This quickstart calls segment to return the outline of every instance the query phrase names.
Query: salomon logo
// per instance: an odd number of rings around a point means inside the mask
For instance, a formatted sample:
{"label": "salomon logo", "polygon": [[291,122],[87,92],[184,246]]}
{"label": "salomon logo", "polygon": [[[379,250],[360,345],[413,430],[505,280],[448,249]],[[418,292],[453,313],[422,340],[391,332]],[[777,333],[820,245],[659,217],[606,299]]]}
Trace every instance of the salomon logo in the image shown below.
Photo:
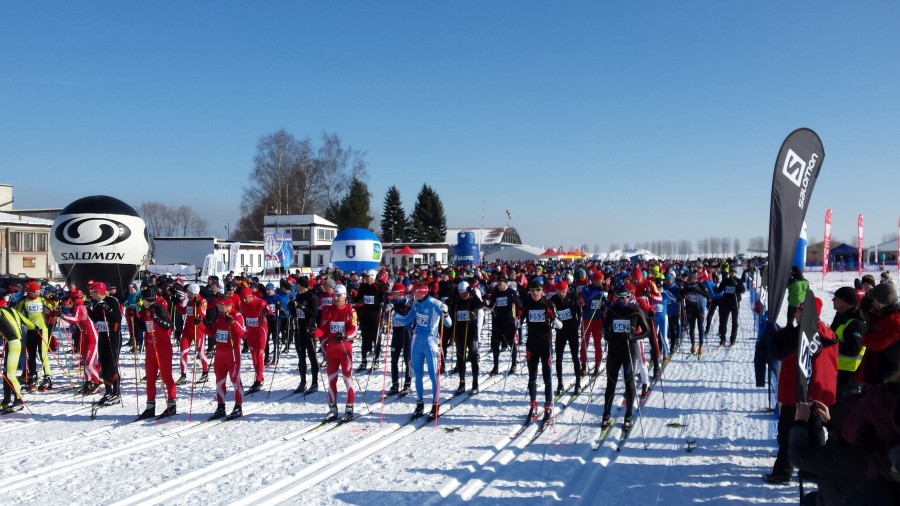
{"label": "salomon logo", "polygon": [[806,168],[806,164],[793,150],[789,149],[783,166],[783,174],[794,184],[798,187],[801,187],[804,172]]}
{"label": "salomon logo", "polygon": [[108,218],[88,217],[76,217],[64,221],[56,228],[55,235],[56,239],[65,244],[77,246],[111,246],[127,240],[131,234],[131,230],[122,223]]}

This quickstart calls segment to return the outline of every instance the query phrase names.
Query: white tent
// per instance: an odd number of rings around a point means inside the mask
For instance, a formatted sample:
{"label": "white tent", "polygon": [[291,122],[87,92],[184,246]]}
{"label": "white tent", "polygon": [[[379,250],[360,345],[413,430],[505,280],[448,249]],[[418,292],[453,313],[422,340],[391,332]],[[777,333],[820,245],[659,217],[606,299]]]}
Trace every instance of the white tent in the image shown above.
{"label": "white tent", "polygon": [[484,262],[491,262],[499,260],[506,261],[539,260],[544,249],[530,246],[520,245],[512,245],[491,253],[484,255]]}
{"label": "white tent", "polygon": [[606,253],[600,253],[593,256],[593,259],[603,261],[607,261],[630,260],[635,258],[643,260],[658,260],[661,258],[648,250],[633,248],[623,249],[611,251]]}

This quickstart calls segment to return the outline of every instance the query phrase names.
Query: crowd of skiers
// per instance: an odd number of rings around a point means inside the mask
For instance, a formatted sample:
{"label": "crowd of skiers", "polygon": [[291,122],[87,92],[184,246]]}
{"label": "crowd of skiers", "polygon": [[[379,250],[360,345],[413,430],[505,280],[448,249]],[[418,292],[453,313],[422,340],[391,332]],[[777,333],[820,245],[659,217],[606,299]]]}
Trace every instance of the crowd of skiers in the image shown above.
{"label": "crowd of skiers", "polygon": [[820,316],[825,301],[815,297],[816,308],[805,308],[803,301],[810,287],[800,270],[794,266],[788,286],[788,318],[786,327],[764,336],[761,343],[774,358],[780,360],[777,394],[780,409],[777,429],[779,450],[772,472],[763,477],[768,483],[783,484],[791,482],[794,468],[798,468],[800,481],[817,482],[818,490],[804,496],[801,503],[810,505],[869,504],[896,504],[900,501],[900,421],[900,307],[895,286],[888,272],[882,273],[880,283],[871,275],[865,275],[851,286],[838,287],[831,300],[836,315],[830,325],[817,319],[816,330],[809,353],[812,375],[809,380],[807,400],[797,398],[798,352],[802,338],[800,322],[804,311],[814,311]]}
{"label": "crowd of skiers", "polygon": [[[354,400],[353,361],[358,356],[358,374],[379,366],[385,345],[391,380],[387,394],[409,394],[415,377],[415,417],[425,412],[424,380],[426,369],[431,383],[430,415],[437,416],[440,380],[450,348],[456,350],[452,373],[460,378],[455,393],[466,392],[468,372],[473,394],[478,392],[481,335],[487,333],[493,366],[487,376],[500,375],[500,354],[509,349],[510,359],[502,374],[516,373],[520,363],[519,351],[523,344],[528,375],[529,414],[538,416],[538,369],[541,374],[545,417],[551,414],[554,393],[552,368],[555,364],[556,394],[563,393],[563,359],[567,348],[574,366],[576,394],[580,392],[584,376],[600,373],[605,339],[609,352],[604,424],[608,422],[619,369],[624,373],[628,404],[625,425],[631,425],[635,371],[639,372],[643,396],[678,344],[683,326],[690,329],[691,353],[702,353],[713,310],[720,310],[719,344],[733,344],[737,334],[737,308],[748,277],[740,279],[727,261],[706,262],[646,261],[630,262],[511,262],[472,268],[387,268],[349,273],[327,269],[312,277],[297,272],[267,284],[252,276],[209,277],[203,285],[147,275],[120,295],[103,281],[93,282],[84,290],[30,281],[3,294],[2,328],[5,344],[3,411],[16,411],[24,405],[21,391],[52,389],[51,354],[71,382],[56,353],[59,322],[66,322],[72,331],[64,333],[81,372],[79,393],[90,396],[104,389],[97,406],[120,404],[119,354],[123,345],[143,355],[146,405],[139,418],[175,415],[178,385],[205,383],[212,368],[217,406],[212,418],[225,417],[229,383],[234,391],[234,405],[228,417],[242,416],[241,356],[249,353],[255,378],[247,393],[261,390],[265,372],[294,344],[300,381],[294,392],[308,394],[319,390],[320,362],[324,363],[329,420],[338,417],[338,379],[347,391],[343,419],[352,419]],[[158,382],[162,385],[166,404],[160,413],[156,407]],[[645,342],[649,350],[652,374],[645,359]],[[730,340],[726,329],[729,314],[732,322]],[[38,358],[43,376],[38,387]]]}

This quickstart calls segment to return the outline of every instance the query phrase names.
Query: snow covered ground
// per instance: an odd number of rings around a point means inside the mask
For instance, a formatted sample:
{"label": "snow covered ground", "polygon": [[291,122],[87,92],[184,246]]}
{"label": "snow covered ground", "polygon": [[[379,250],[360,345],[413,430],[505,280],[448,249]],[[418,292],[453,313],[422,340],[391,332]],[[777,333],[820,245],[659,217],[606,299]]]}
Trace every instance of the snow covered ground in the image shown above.
{"label": "snow covered ground", "polygon": [[[527,372],[489,378],[482,374],[480,394],[445,401],[437,426],[422,419],[408,424],[414,397],[388,400],[381,417],[382,372],[358,376],[357,410],[370,413],[344,426],[317,426],[326,411],[325,394],[289,395],[298,382],[293,351],[284,357],[278,371],[266,370],[266,390],[244,399],[244,418],[223,423],[204,421],[216,406],[210,383],[193,397],[193,417],[188,417],[190,386],[178,387],[178,415],[168,422],[130,423],[144,404],[142,383],[136,400],[132,354],[123,353],[124,405],[101,409],[92,422],[89,401],[64,390],[26,396],[31,413],[25,411],[0,418],[0,443],[5,453],[0,465],[0,487],[8,504],[190,504],[205,503],[272,504],[399,504],[561,502],[590,504],[791,503],[797,500],[797,487],[764,485],[760,476],[769,471],[775,455],[775,418],[763,412],[768,405],[765,389],[756,388],[753,373],[753,321],[745,297],[738,343],[733,349],[717,348],[717,335],[709,340],[701,361],[686,354],[684,345],[675,355],[643,409],[630,437],[620,449],[618,426],[596,452],[591,447],[598,434],[605,375],[576,399],[565,395],[556,408],[562,410],[555,423],[530,445],[534,427],[512,440],[527,410]],[[824,301],[823,321],[830,322],[834,313],[830,301],[835,288],[852,283],[852,274],[830,274],[822,289],[821,274],[810,275],[812,288]],[[490,369],[488,339],[482,338],[482,372]],[[443,377],[442,387],[448,392],[457,386],[456,377]],[[248,359],[242,363],[245,385],[252,379]],[[54,363],[55,385],[68,384]],[[625,411],[615,402],[612,415],[620,420]],[[573,381],[571,363],[566,361],[566,382]],[[508,351],[501,355],[501,369],[509,363]]]}

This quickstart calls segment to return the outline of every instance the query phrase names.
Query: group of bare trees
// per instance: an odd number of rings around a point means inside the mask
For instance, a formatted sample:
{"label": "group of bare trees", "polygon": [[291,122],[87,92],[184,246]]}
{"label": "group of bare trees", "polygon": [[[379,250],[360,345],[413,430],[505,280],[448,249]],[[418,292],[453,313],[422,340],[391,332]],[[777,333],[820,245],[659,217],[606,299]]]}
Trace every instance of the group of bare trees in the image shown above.
{"label": "group of bare trees", "polygon": [[206,233],[207,221],[195,212],[191,207],[182,205],[177,207],[168,206],[158,202],[152,201],[142,203],[138,208],[138,212],[143,218],[148,232],[151,237],[163,237],[176,236],[199,235]]}
{"label": "group of bare trees", "polygon": [[[695,246],[690,240],[681,240],[677,241],[665,240],[637,242],[633,244],[625,243],[621,246],[615,242],[609,246],[611,251],[622,249],[636,248],[648,250],[660,256],[668,258],[686,258],[693,255],[702,256],[716,256],[723,257],[736,255],[745,251],[741,249],[742,244],[740,238],[718,237],[697,239]],[[767,241],[762,237],[754,237],[748,241],[748,250],[764,251],[767,246]]]}
{"label": "group of bare trees", "polygon": [[336,134],[323,133],[320,145],[316,146],[310,138],[298,139],[283,129],[260,138],[248,185],[244,187],[240,208],[242,216],[232,238],[240,240],[261,240],[263,230],[263,219],[266,214],[325,214],[329,208],[336,209],[351,188],[351,182],[356,181],[358,185],[366,176],[365,153],[344,145]]}

